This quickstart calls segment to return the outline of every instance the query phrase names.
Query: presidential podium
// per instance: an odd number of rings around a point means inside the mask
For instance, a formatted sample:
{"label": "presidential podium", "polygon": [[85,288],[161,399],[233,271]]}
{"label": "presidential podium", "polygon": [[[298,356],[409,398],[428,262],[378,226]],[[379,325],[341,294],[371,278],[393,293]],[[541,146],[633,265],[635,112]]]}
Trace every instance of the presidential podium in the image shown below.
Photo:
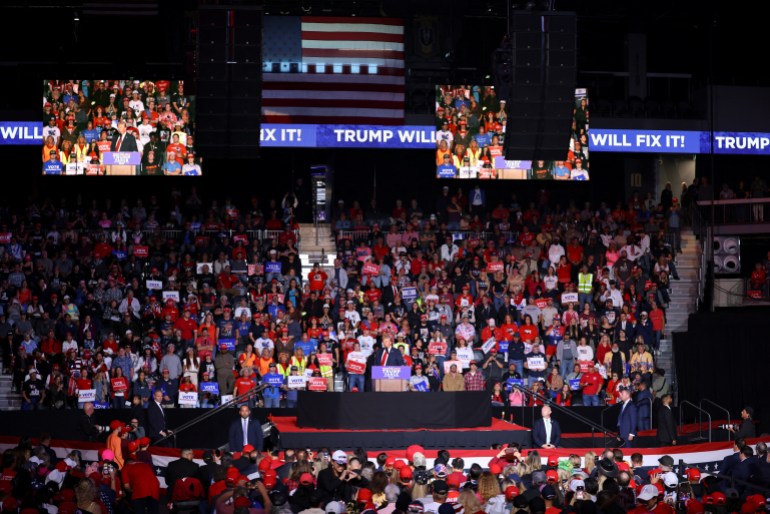
{"label": "presidential podium", "polygon": [[372,366],[372,381],[374,392],[401,392],[408,391],[408,384],[412,369],[408,366]]}
{"label": "presidential podium", "polygon": [[105,175],[112,176],[136,176],[141,162],[141,152],[104,152],[103,157],[103,163],[105,166]]}

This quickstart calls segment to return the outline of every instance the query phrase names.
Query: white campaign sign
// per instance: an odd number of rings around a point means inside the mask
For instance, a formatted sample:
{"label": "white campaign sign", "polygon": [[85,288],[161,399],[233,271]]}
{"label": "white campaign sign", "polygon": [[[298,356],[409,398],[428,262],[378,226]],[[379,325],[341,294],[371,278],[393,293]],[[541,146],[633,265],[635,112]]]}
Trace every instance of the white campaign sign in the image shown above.
{"label": "white campaign sign", "polygon": [[289,389],[304,389],[306,382],[306,377],[300,375],[294,376],[287,376],[287,385]]}
{"label": "white campaign sign", "polygon": [[83,402],[95,402],[95,389],[87,389],[85,390],[79,390],[78,395],[78,401],[82,403]]}
{"label": "white campaign sign", "polygon": [[189,405],[196,406],[198,403],[198,392],[180,392],[178,401],[179,405]]}

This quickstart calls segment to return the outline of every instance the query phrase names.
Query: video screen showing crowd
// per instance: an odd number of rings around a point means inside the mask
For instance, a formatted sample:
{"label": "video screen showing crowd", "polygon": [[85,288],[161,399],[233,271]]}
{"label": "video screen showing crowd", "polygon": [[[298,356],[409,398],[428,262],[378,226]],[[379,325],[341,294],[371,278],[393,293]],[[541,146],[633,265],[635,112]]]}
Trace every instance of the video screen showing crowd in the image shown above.
{"label": "video screen showing crowd", "polygon": [[42,112],[43,124],[42,173],[48,175],[200,176],[202,160],[196,150],[194,135],[194,99],[186,93],[184,81],[98,80],[45,80],[43,84]]}
{"label": "video screen showing crowd", "polygon": [[505,100],[498,97],[494,87],[474,85],[444,85],[436,87],[436,151],[435,155],[436,177],[440,179],[506,179],[529,180],[562,180],[585,181],[589,180],[588,136],[589,124],[588,98],[586,89],[576,89],[571,135],[569,141],[565,141],[565,161],[518,161],[505,159],[503,149],[507,122],[511,107]]}

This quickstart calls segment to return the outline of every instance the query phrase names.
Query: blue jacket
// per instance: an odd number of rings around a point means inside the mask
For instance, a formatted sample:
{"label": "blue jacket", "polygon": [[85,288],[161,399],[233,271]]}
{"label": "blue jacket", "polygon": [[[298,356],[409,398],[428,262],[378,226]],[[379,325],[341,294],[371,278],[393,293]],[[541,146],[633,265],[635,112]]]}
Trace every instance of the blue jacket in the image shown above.
{"label": "blue jacket", "polygon": [[618,418],[618,422],[617,424],[619,436],[623,441],[628,442],[628,436],[632,435],[636,436],[637,420],[637,408],[633,401],[629,400],[625,407],[621,412]]}

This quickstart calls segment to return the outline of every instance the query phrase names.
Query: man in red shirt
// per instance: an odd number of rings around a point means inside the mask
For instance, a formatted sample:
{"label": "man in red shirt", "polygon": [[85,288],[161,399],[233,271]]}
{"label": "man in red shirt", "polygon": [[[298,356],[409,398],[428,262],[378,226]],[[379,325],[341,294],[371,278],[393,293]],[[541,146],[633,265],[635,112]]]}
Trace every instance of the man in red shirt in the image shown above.
{"label": "man in red shirt", "polygon": [[321,268],[319,263],[314,263],[313,268],[308,275],[309,286],[311,291],[322,291],[327,280],[329,276]]}
{"label": "man in red shirt", "polygon": [[[241,370],[240,377],[235,382],[233,394],[235,398],[246,393],[253,389],[257,385],[252,374],[252,369],[250,366],[246,366]],[[249,397],[249,399],[239,404],[239,406],[244,405],[253,406],[253,399]]]}
{"label": "man in red shirt", "polygon": [[122,480],[124,489],[131,495],[131,503],[135,514],[158,514],[159,508],[160,485],[152,467],[145,463],[133,461],[129,459],[122,469]]}
{"label": "man in red shirt", "polygon": [[194,335],[197,328],[197,322],[192,318],[190,309],[186,307],[183,312],[183,316],[177,319],[174,324],[174,328],[180,330],[182,338],[186,344],[194,343]]}
{"label": "man in red shirt", "polygon": [[582,388],[584,406],[600,406],[599,395],[603,385],[603,380],[600,374],[596,370],[595,368],[591,368],[588,372],[583,374],[581,378],[580,385]]}

